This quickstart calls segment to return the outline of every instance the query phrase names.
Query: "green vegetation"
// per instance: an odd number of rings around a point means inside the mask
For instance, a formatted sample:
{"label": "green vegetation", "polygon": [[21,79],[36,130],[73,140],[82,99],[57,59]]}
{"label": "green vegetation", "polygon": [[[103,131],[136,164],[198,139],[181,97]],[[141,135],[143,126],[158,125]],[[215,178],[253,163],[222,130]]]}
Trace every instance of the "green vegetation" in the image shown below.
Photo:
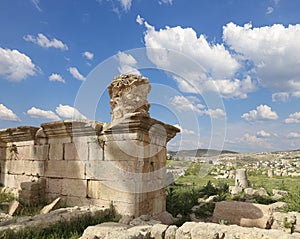
{"label": "green vegetation", "polygon": [[112,207],[109,214],[105,216],[101,213],[97,213],[93,216],[89,215],[79,217],[76,219],[69,222],[64,220],[51,226],[47,228],[28,228],[20,230],[16,232],[12,230],[7,230],[0,235],[0,239],[76,239],[80,237],[85,229],[89,226],[98,224],[109,221],[118,221],[119,217],[116,215],[115,211]]}
{"label": "green vegetation", "polygon": [[[215,175],[211,174],[214,169],[209,170],[209,166],[199,163],[191,163],[186,172],[186,175],[177,179],[175,183],[167,188],[167,210],[175,217],[180,213],[182,217],[178,224],[180,225],[186,221],[190,221],[191,208],[196,205],[199,205],[198,200],[200,198],[206,198],[212,195],[217,195],[217,198],[213,201],[232,200],[243,201],[247,200],[243,192],[237,195],[233,196],[228,192],[228,185],[234,185],[234,179],[215,179]],[[283,177],[275,176],[270,178],[262,174],[262,170],[253,171],[249,170],[250,172],[248,176],[251,185],[254,189],[265,188],[270,196],[253,196],[251,201],[262,204],[270,204],[276,202],[272,197],[272,190],[275,189],[288,191],[289,195],[280,200],[286,202],[289,206],[283,211],[295,211],[300,212],[300,177]],[[195,211],[195,215],[200,218],[208,218],[207,212],[214,210],[214,204],[206,204]]]}
{"label": "green vegetation", "polygon": [[15,199],[14,195],[13,195],[9,193],[0,192],[0,204],[2,203],[9,202],[13,201]]}
{"label": "green vegetation", "polygon": [[[190,215],[192,207],[199,204],[198,201],[199,198],[207,198],[210,196],[215,195],[219,196],[214,201],[221,201],[226,199],[228,195],[228,185],[221,183],[215,187],[209,180],[206,185],[202,187],[196,186],[194,185],[190,186],[178,185],[177,184],[167,187],[167,211],[171,213],[174,216],[181,214],[182,218],[177,222],[178,225],[182,225],[185,222],[190,220]],[[212,213],[214,209],[214,204],[208,204],[202,207],[195,211],[195,215],[201,218],[206,218],[209,216],[207,212]]]}

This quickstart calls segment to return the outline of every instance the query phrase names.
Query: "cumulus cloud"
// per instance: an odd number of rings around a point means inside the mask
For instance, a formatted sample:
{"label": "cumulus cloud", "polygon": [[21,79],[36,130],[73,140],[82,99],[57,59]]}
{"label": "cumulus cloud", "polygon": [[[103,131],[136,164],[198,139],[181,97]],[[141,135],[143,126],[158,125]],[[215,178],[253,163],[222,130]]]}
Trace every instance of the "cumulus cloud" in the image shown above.
{"label": "cumulus cloud", "polygon": [[256,135],[259,139],[260,138],[267,138],[271,136],[271,134],[263,130],[259,131],[256,133]]}
{"label": "cumulus cloud", "polygon": [[10,109],[5,106],[6,105],[0,104],[0,120],[11,121],[19,122],[20,120],[18,116]]}
{"label": "cumulus cloud", "polygon": [[41,33],[39,33],[37,37],[32,35],[27,35],[23,37],[23,39],[29,42],[31,42],[40,46],[44,48],[55,48],[63,50],[68,50],[68,46],[66,44],[59,40],[55,38],[51,39],[49,39],[44,35]]}
{"label": "cumulus cloud", "polygon": [[84,115],[80,113],[77,109],[73,107],[68,105],[64,105],[60,104],[57,108],[56,106],[56,113],[61,117],[69,119],[87,119]]}
{"label": "cumulus cloud", "polygon": [[136,68],[137,62],[135,58],[132,55],[124,53],[125,52],[118,52],[117,56],[116,56],[119,62],[119,66],[118,70],[120,74],[134,74],[141,75],[141,74]]}
{"label": "cumulus cloud", "polygon": [[179,96],[175,96],[170,99],[170,104],[175,107],[178,111],[193,111],[200,114],[202,113],[201,108],[202,110],[205,106],[201,104],[195,104],[195,101],[192,101],[186,97],[177,95]]}
{"label": "cumulus cloud", "polygon": [[27,114],[31,116],[29,117],[36,118],[43,118],[51,120],[60,120],[60,118],[53,112],[49,110],[45,110],[39,109],[35,107],[33,107],[27,111]]}
{"label": "cumulus cloud", "polygon": [[227,115],[226,114],[223,109],[218,108],[216,109],[205,109],[204,110],[205,106],[201,104],[193,98],[189,98],[182,96],[175,96],[170,99],[170,104],[175,107],[178,111],[187,112],[192,111],[200,115],[206,115],[212,118],[213,119],[218,119],[223,117]]}
{"label": "cumulus cloud", "polygon": [[40,6],[39,7],[40,1],[41,0],[32,0],[32,2],[38,11],[42,12],[42,10]]}
{"label": "cumulus cloud", "polygon": [[300,112],[296,112],[292,114],[290,114],[288,118],[286,118],[284,122],[288,124],[293,123],[300,123]]}
{"label": "cumulus cloud", "polygon": [[57,81],[58,82],[65,83],[65,81],[62,77],[61,75],[54,73],[52,73],[49,77],[49,81]]}
{"label": "cumulus cloud", "polygon": [[78,70],[76,67],[69,67],[68,70],[73,77],[78,80],[85,81],[86,79]]}
{"label": "cumulus cloud", "polygon": [[230,97],[247,98],[247,93],[251,92],[255,89],[255,85],[249,75],[242,75],[240,79],[236,78],[236,73],[241,67],[240,63],[230,53],[223,44],[210,43],[202,33],[199,38],[193,28],[183,28],[179,26],[175,27],[167,27],[163,29],[157,30],[147,22],[143,22],[147,29],[144,38],[148,57],[158,68],[165,69],[173,73],[173,77],[178,83],[180,89],[185,92],[194,93],[201,93],[207,91],[219,92],[222,96],[230,98]]}
{"label": "cumulus cloud", "polygon": [[218,108],[216,109],[210,109],[202,111],[202,113],[206,115],[211,117],[213,119],[218,119],[222,118],[226,116],[226,114],[223,109]]}
{"label": "cumulus cloud", "polygon": [[252,110],[247,113],[243,114],[241,117],[247,121],[251,122],[260,121],[270,120],[274,120],[278,119],[278,116],[276,112],[271,109],[272,108],[267,105],[260,105],[254,110]]}
{"label": "cumulus cloud", "polygon": [[223,27],[223,40],[230,48],[240,55],[246,60],[252,62],[253,66],[252,70],[256,72],[257,77],[261,85],[277,92],[284,92],[291,93],[300,91],[300,69],[299,65],[300,59],[300,46],[299,42],[300,34],[300,24],[285,26],[281,24],[275,24],[271,26],[254,27],[249,23],[243,26],[239,26],[233,23],[229,23]]}
{"label": "cumulus cloud", "polygon": [[10,81],[18,82],[21,81],[29,76],[34,76],[36,73],[36,68],[29,57],[28,56],[24,54],[19,52],[18,50],[4,49],[0,47],[0,75],[1,75],[6,79]]}
{"label": "cumulus cloud", "polygon": [[94,56],[94,54],[90,52],[86,51],[82,53],[82,56],[86,58],[88,60],[93,60]]}

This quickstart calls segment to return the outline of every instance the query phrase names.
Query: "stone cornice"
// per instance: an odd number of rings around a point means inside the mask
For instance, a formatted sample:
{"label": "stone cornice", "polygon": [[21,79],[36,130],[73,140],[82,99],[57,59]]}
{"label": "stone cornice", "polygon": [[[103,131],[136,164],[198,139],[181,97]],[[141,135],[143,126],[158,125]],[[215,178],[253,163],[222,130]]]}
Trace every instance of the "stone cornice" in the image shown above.
{"label": "stone cornice", "polygon": [[[165,137],[166,135],[167,142],[171,139],[176,136],[176,134],[181,131],[180,130],[172,125],[166,124],[162,122],[152,118],[145,116],[141,114],[133,114],[132,116],[118,120],[115,121],[109,124],[103,129],[105,135],[106,134],[115,134],[134,133],[142,131],[143,132],[147,134],[152,134],[158,137]],[[165,130],[165,131],[161,128],[162,126]]]}
{"label": "stone cornice", "polygon": [[103,123],[95,121],[89,120],[67,120],[63,121],[59,121],[41,124],[41,126],[47,138],[64,137],[71,137],[90,136],[98,136],[100,133],[102,129]]}
{"label": "stone cornice", "polygon": [[9,128],[0,130],[0,142],[8,143],[9,142],[13,142],[26,141],[35,140],[35,136],[37,131],[39,128],[30,126],[19,126],[21,127],[13,128]]}

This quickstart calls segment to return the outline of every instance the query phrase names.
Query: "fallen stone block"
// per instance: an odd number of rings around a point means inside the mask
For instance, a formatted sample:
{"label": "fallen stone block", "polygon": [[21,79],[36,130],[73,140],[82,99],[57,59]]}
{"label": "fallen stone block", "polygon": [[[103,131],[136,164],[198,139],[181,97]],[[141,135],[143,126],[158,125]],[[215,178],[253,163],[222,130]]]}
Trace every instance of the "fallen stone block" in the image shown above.
{"label": "fallen stone block", "polygon": [[61,199],[61,197],[59,197],[56,199],[51,203],[42,208],[42,211],[41,209],[40,214],[46,214],[58,207],[58,205]]}
{"label": "fallen stone block", "polygon": [[220,202],[217,202],[214,210],[212,222],[219,223],[222,221],[226,221],[229,224],[235,224],[241,226],[247,227],[270,228],[272,224],[273,220],[272,213],[272,207],[269,205],[256,204],[252,203],[233,201],[224,201]]}
{"label": "fallen stone block", "polygon": [[12,216],[13,216],[17,213],[22,209],[22,205],[17,201],[15,200],[11,202],[9,206],[9,209],[8,214]]}
{"label": "fallen stone block", "polygon": [[158,239],[164,239],[165,237],[165,233],[168,227],[167,225],[161,224],[154,224],[156,225],[152,226],[151,231],[151,238]]}

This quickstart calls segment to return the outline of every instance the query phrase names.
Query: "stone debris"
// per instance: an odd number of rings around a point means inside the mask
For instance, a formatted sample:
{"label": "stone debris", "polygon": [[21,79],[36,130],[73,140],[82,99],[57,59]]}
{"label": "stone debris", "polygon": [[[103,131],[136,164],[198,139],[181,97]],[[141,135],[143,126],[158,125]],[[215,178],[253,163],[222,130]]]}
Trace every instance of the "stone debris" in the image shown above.
{"label": "stone debris", "polygon": [[167,226],[169,225],[157,224],[152,226],[148,225],[131,227],[127,225],[116,223],[105,223],[87,228],[79,239],[156,239],[224,239],[228,238],[251,239],[273,239],[277,238],[284,239],[300,239],[300,233],[294,233],[290,234],[280,230],[269,230],[257,228],[247,228],[234,225],[222,225],[213,223],[195,222],[186,222],[180,227],[173,225]]}
{"label": "stone debris", "polygon": [[219,223],[225,220],[229,224],[234,224],[245,227],[256,227],[266,229],[270,228],[272,224],[273,220],[272,213],[272,209],[270,205],[266,205],[251,203],[235,201],[224,201],[220,202],[217,202],[214,210],[212,222]]}
{"label": "stone debris", "polygon": [[9,207],[8,214],[11,216],[13,216],[19,212],[20,212],[21,208],[22,210],[22,205],[16,200],[12,201],[9,205]]}
{"label": "stone debris", "polygon": [[79,207],[75,206],[77,207],[62,208],[52,211],[46,214],[40,214],[32,217],[28,216],[24,217],[15,217],[9,220],[4,221],[0,222],[0,234],[8,229],[14,230],[18,230],[31,227],[47,228],[48,227],[63,220],[70,221],[80,217],[89,215],[93,216],[97,213],[101,213],[104,216],[109,214],[110,209],[106,208],[100,208],[95,206],[91,206]]}
{"label": "stone debris", "polygon": [[44,207],[42,209],[40,212],[40,214],[46,214],[53,210],[53,209],[57,208],[59,203],[61,199],[61,197],[56,198],[53,202],[52,202]]}

